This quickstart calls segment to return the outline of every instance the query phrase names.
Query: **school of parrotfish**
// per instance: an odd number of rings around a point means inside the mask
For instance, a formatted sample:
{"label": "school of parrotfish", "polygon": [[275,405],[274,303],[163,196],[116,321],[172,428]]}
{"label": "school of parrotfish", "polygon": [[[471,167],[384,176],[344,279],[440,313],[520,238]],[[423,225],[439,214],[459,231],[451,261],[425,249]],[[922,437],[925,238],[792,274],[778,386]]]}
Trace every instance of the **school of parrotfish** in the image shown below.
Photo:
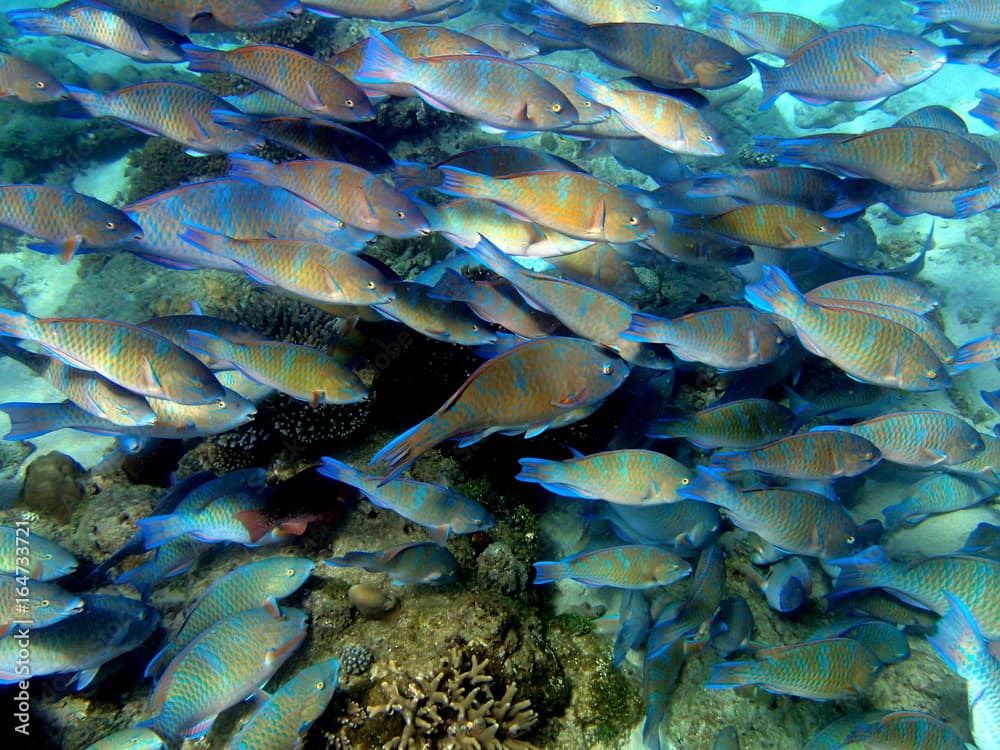
{"label": "school of parrotfish", "polygon": [[[529,437],[589,418],[622,385],[669,371],[746,372],[750,378],[701,411],[647,414],[642,445],[555,460],[524,456],[517,479],[592,505],[621,541],[535,564],[535,585],[565,580],[623,590],[613,651],[616,668],[634,650],[643,666],[647,714],[641,738],[655,750],[688,645],[708,640],[719,656],[705,687],[756,686],[771,693],[828,702],[868,693],[885,666],[908,658],[908,615],[865,607],[857,593],[879,589],[939,620],[923,632],[942,660],[967,683],[969,732],[908,708],[847,716],[811,739],[806,748],[960,749],[970,738],[980,750],[1000,749],[1000,661],[989,648],[1000,640],[1000,528],[982,525],[958,554],[891,561],[879,539],[932,516],[990,501],[1000,484],[1000,440],[949,411],[900,407],[907,393],[945,390],[968,369],[1000,359],[1000,328],[970,342],[952,342],[928,315],[939,302],[916,280],[924,256],[892,273],[859,273],[875,242],[863,211],[880,202],[901,214],[964,218],[1000,205],[1000,140],[970,133],[962,116],[938,104],[918,109],[888,128],[753,140],[771,167],[740,169],[714,114],[729,103],[704,96],[759,75],[762,111],[786,93],[813,106],[846,102],[869,108],[934,76],[945,65],[978,65],[1000,75],[1000,4],[994,0],[913,0],[917,33],[872,25],[827,28],[803,16],[636,0],[543,0],[502,4],[503,17],[472,25],[490,11],[469,0],[71,0],[58,6],[6,13],[19,35],[67,37],[122,53],[138,63],[172,63],[198,73],[226,73],[249,82],[241,94],[223,99],[195,83],[152,80],[100,93],[63,84],[15,53],[0,53],[0,97],[36,104],[59,102],[58,116],[106,118],[179,143],[192,155],[230,154],[230,175],[177,187],[118,208],[60,186],[0,184],[0,225],[30,235],[32,248],[68,259],[78,252],[126,252],[177,271],[212,269],[244,274],[258,284],[364,321],[393,320],[439,341],[480,348],[484,361],[440,408],[381,448],[366,469],[327,456],[317,470],[426,530],[432,541],[347,553],[324,564],[365,568],[406,584],[452,584],[462,571],[447,546],[450,535],[489,531],[495,520],[487,508],[451,489],[398,476],[444,440],[467,446],[496,433]],[[215,436],[250,421],[261,396],[277,391],[313,404],[353,404],[368,397],[367,387],[344,359],[311,347],[266,339],[241,324],[195,312],[143,321],[40,317],[0,309],[1,350],[62,391],[62,403],[0,405],[11,421],[8,441],[68,428],[132,440]],[[28,564],[18,558],[18,529],[0,526],[0,684],[17,683],[23,592],[30,589],[32,677],[70,673],[82,691],[104,663],[146,642],[160,621],[148,598],[161,580],[185,572],[211,544],[268,545],[301,533],[309,519],[268,514],[268,476],[262,468],[183,479],[138,524],[133,540],[94,571],[98,581],[126,557],[152,551],[147,562],[117,576],[142,597],[67,592],[53,582],[77,568],[73,554],[35,535]],[[279,555],[259,558],[212,582],[145,671],[156,682],[146,720],[90,747],[153,748],[207,735],[219,714],[262,690],[307,637],[307,613],[275,603],[303,586],[318,561]],[[637,309],[614,290],[552,268],[577,253],[658,253],[680,263],[727,267],[745,264],[771,249],[738,303],[667,318]],[[424,164],[395,161],[378,142],[351,129],[402,96],[477,122],[496,143]],[[756,541],[745,575],[777,613],[794,613],[810,601],[815,576],[830,576],[837,618],[803,642],[761,644],[745,600],[726,596],[726,554],[716,542],[725,520]],[[339,663],[334,659],[311,664],[270,691],[227,748],[295,748],[337,689]],[[226,34],[288,21],[305,13],[373,21],[367,38],[325,60],[275,44],[232,46]],[[400,279],[363,253],[374,237],[422,238],[437,232],[463,252],[428,284]],[[924,473],[875,520],[852,516],[835,483],[887,462]],[[615,185],[572,161],[509,141],[540,134],[582,140],[656,182],[654,190]],[[805,351],[843,373],[822,391],[776,400]],[[805,289],[781,258],[804,249],[840,264],[828,283]],[[648,447],[682,438],[702,452],[696,467]],[[984,91],[972,115],[1000,129],[1000,91]],[[275,164],[253,153],[268,141],[302,156]],[[560,50],[580,50],[574,69],[535,60]],[[718,159],[719,172],[695,171],[686,158]],[[496,280],[464,275],[462,267],[485,266]],[[722,728],[716,747],[735,747],[736,734]]]}

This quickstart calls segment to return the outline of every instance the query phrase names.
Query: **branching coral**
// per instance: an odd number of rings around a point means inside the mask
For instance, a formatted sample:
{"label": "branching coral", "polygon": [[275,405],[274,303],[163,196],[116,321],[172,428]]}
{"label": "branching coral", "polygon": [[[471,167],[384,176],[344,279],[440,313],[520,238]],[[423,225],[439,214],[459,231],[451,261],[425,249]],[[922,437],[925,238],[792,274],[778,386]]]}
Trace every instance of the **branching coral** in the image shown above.
{"label": "branching coral", "polygon": [[493,691],[493,677],[485,672],[490,660],[479,660],[456,646],[442,661],[439,670],[431,676],[411,677],[390,661],[392,679],[384,681],[380,686],[386,697],[386,703],[368,707],[369,716],[400,715],[405,724],[399,735],[382,745],[383,750],[539,750],[535,746],[519,737],[533,728],[539,719],[527,700],[516,701],[516,683],[511,683],[498,698]]}

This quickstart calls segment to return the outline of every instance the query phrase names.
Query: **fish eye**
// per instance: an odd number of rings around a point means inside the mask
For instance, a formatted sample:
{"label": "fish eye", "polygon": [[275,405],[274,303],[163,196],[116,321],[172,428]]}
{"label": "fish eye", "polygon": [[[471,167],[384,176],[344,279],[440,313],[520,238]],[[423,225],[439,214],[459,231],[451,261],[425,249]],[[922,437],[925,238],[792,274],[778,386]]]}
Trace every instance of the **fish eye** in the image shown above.
{"label": "fish eye", "polygon": [[927,370],[926,372],[926,376],[931,379],[933,379],[937,378],[938,374],[936,370]]}
{"label": "fish eye", "polygon": [[324,689],[325,685],[325,681],[317,681],[314,686],[316,690],[320,690]]}
{"label": "fish eye", "polygon": [[44,560],[51,560],[52,558],[52,554],[50,553],[42,553],[44,554],[40,555],[41,559]]}
{"label": "fish eye", "polygon": [[614,371],[614,367],[612,363],[607,363],[602,366],[602,373],[605,375],[611,375]]}
{"label": "fish eye", "polygon": [[638,225],[639,221],[638,217],[633,216],[629,216],[631,217],[628,217],[628,224],[633,226]]}
{"label": "fish eye", "polygon": [[551,108],[552,112],[558,113],[562,111],[562,107],[560,103],[556,102],[552,103]]}
{"label": "fish eye", "polygon": [[404,219],[406,215],[404,211],[401,210],[396,212],[396,216],[400,219]]}
{"label": "fish eye", "polygon": [[47,607],[50,605],[50,601],[46,599],[44,599],[39,602],[40,607]]}
{"label": "fish eye", "polygon": [[680,482],[682,486],[686,486],[690,483],[690,479],[686,477],[683,477]]}
{"label": "fish eye", "polygon": [[374,289],[376,288],[376,284],[373,280],[369,280],[366,285],[368,289]]}
{"label": "fish eye", "polygon": [[109,221],[105,223],[105,225],[106,229],[111,230],[116,229],[116,225],[114,221]]}
{"label": "fish eye", "polygon": [[916,54],[916,50],[912,48],[910,48],[906,50],[906,55],[909,56],[913,56]]}
{"label": "fish eye", "polygon": [[479,329],[478,325],[473,323],[471,327],[473,331],[478,331]]}
{"label": "fish eye", "polygon": [[354,100],[350,98],[345,98],[343,103],[346,107],[350,108],[354,108],[355,104]]}
{"label": "fish eye", "polygon": [[852,535],[850,535],[846,537],[846,541],[848,544],[852,544],[856,541],[856,537]]}
{"label": "fish eye", "polygon": [[295,570],[291,568],[287,568],[289,569],[286,569],[286,576],[290,577],[294,575],[295,571]]}
{"label": "fish eye", "polygon": [[341,220],[337,220],[336,223],[336,228],[338,229],[342,229],[345,227],[345,223]]}
{"label": "fish eye", "polygon": [[216,402],[216,408],[222,409],[226,409],[226,404],[225,400],[220,400]]}
{"label": "fish eye", "polygon": [[661,11],[661,7],[659,4],[655,4],[651,6],[652,11],[655,12],[659,12]]}
{"label": "fish eye", "polygon": [[583,100],[581,103],[584,108],[590,108],[592,107],[592,103],[588,100]]}
{"label": "fish eye", "polygon": [[707,134],[703,137],[705,141],[710,143],[714,141],[713,135]]}
{"label": "fish eye", "polygon": [[34,87],[39,90],[44,90],[46,87],[46,83],[43,81],[37,81],[34,83]]}

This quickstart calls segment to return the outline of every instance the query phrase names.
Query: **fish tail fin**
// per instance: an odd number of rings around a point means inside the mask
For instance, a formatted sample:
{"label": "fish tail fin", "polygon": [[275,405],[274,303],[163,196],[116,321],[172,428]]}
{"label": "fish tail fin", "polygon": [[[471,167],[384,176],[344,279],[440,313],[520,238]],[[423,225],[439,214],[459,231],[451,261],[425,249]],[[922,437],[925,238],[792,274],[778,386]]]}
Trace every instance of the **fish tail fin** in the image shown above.
{"label": "fish tail fin", "polygon": [[751,468],[751,463],[749,460],[749,453],[746,451],[722,451],[712,454],[710,466],[715,469],[728,472],[745,470]]}
{"label": "fish tail fin", "polygon": [[796,287],[788,275],[778,267],[765,265],[762,269],[762,277],[760,281],[745,287],[744,296],[747,302],[755,308],[764,312],[776,314],[787,319],[793,319],[807,304],[805,297]]}
{"label": "fish tail fin", "polygon": [[136,590],[144,601],[148,599],[160,578],[156,573],[152,562],[147,562],[121,574],[115,578],[115,583],[128,585]]}
{"label": "fish tail fin", "polygon": [[693,181],[692,186],[687,193],[688,197],[696,198],[711,197],[721,197],[730,195],[732,188],[733,175],[721,174],[700,175]]}
{"label": "fish tail fin", "polygon": [[395,163],[390,170],[394,186],[398,191],[406,193],[424,187],[432,188],[440,184],[440,174],[424,163],[400,161]]}
{"label": "fish tail fin", "polygon": [[317,472],[324,476],[359,489],[364,483],[365,475],[353,467],[347,464],[332,458],[327,456],[321,457],[322,466],[317,468]]}
{"label": "fish tail fin", "polygon": [[553,10],[545,9],[534,11],[539,20],[535,31],[542,36],[562,41],[573,41],[581,39],[583,32],[587,29],[586,25]]}
{"label": "fish tail fin", "polygon": [[785,92],[785,87],[783,79],[782,68],[779,68],[767,65],[755,59],[749,59],[757,70],[760,76],[762,89],[762,100],[758,110],[762,111],[771,107],[777,98]]}
{"label": "fish tail fin", "polygon": [[271,161],[254,156],[234,153],[229,155],[229,169],[228,176],[232,178],[248,179],[263,184],[270,184],[273,165]]}
{"label": "fish tail fin", "polygon": [[489,176],[453,166],[439,166],[438,170],[443,176],[442,182],[435,189],[445,194],[461,197],[491,197],[490,186],[493,182]]}
{"label": "fish tail fin", "polygon": [[226,62],[226,53],[222,51],[191,44],[182,44],[180,48],[186,58],[190,71],[202,73],[229,73],[229,67]]}
{"label": "fish tail fin", "polygon": [[8,20],[19,34],[33,36],[40,36],[61,35],[63,32],[58,21],[50,13],[30,10],[16,10],[5,13]]}
{"label": "fish tail fin", "polygon": [[983,401],[995,411],[1000,413],[1000,390],[992,391],[981,390],[980,395]]}
{"label": "fish tail fin", "polygon": [[8,309],[0,308],[0,336],[7,336],[22,339],[31,339],[36,330],[35,319],[25,313]]}
{"label": "fish tail fin", "polygon": [[939,23],[948,21],[949,4],[941,2],[941,0],[917,0],[913,3],[916,7],[916,14],[913,16],[914,20],[923,21],[930,23]]}
{"label": "fish tail fin", "polygon": [[443,423],[444,421],[440,415],[433,415],[402,433],[377,452],[369,464],[382,463],[388,471],[380,484],[388,482],[423,454],[452,434]]}
{"label": "fish tail fin", "polygon": [[1000,130],[1000,91],[990,90],[982,90],[978,92],[981,98],[974,108],[969,111],[969,114],[981,120],[996,130]]}
{"label": "fish tail fin", "polygon": [[147,550],[158,548],[170,540],[181,536],[187,533],[189,529],[189,515],[180,513],[161,516],[150,516],[136,522],[137,527],[143,532],[144,545]]}
{"label": "fish tail fin", "polygon": [[413,61],[409,58],[392,42],[379,32],[372,29],[366,45],[363,59],[361,64],[354,76],[354,81],[360,85],[374,85],[390,83],[408,83],[409,74]]}
{"label": "fish tail fin", "polygon": [[602,81],[588,72],[584,71],[580,74],[576,86],[577,92],[582,96],[607,106],[607,102],[613,97],[613,90],[606,82]]}
{"label": "fish tail fin", "polygon": [[143,677],[155,679],[160,673],[162,673],[171,660],[176,654],[173,647],[173,642],[168,642],[161,650],[154,655],[145,668],[143,673]]}
{"label": "fish tail fin", "polygon": [[60,403],[39,403],[11,402],[0,404],[0,410],[8,415],[10,423],[10,429],[2,438],[9,441],[26,440],[57,430],[70,426],[71,420],[67,419],[66,402]]}
{"label": "fish tail fin", "polygon": [[447,269],[433,289],[432,297],[469,303],[475,299],[475,290],[472,282],[454,269]]}
{"label": "fish tail fin", "polygon": [[960,346],[956,358],[952,365],[953,369],[957,371],[968,369],[974,366],[992,361],[1000,354],[1000,337],[995,332],[970,341]]}
{"label": "fish tail fin", "polygon": [[992,208],[1000,202],[1000,193],[994,184],[988,185],[970,190],[960,194],[953,199],[957,218],[964,218],[987,211]]}
{"label": "fish tail fin", "polygon": [[221,126],[232,128],[245,132],[257,135],[259,134],[254,116],[243,112],[233,111],[226,109],[213,109],[210,114],[213,122]]}
{"label": "fish tail fin", "polygon": [[645,436],[652,439],[668,439],[681,436],[685,431],[682,426],[688,418],[687,414],[682,408],[675,406],[667,406],[657,418],[650,423]]}
{"label": "fish tail fin", "polygon": [[533,564],[535,571],[535,576],[534,583],[538,585],[550,583],[570,577],[571,571],[568,565],[561,561],[541,561]]}
{"label": "fish tail fin", "polygon": [[524,270],[518,263],[486,238],[481,235],[479,241],[475,246],[465,248],[465,252],[496,273],[509,281],[518,277]]}
{"label": "fish tail fin", "polygon": [[514,478],[524,482],[543,484],[552,483],[560,479],[553,475],[553,470],[558,471],[559,462],[549,460],[533,458],[520,458],[519,462],[521,466],[521,470]]}
{"label": "fish tail fin", "polygon": [[937,629],[934,634],[926,636],[929,643],[952,670],[961,676],[967,678],[981,665],[994,658],[988,648],[984,637],[973,615],[965,603],[949,592],[942,592],[949,602],[951,609],[937,622]]}
{"label": "fish tail fin", "polygon": [[837,596],[855,591],[881,586],[883,582],[880,574],[888,560],[883,549],[877,546],[869,548],[858,554],[850,557],[827,561],[827,565],[836,566],[839,570],[835,578],[833,590],[831,595]]}
{"label": "fish tail fin", "polygon": [[738,24],[738,15],[730,9],[720,5],[712,5],[705,24],[710,28],[714,28],[735,30]]}
{"label": "fish tail fin", "polygon": [[183,225],[183,230],[178,234],[179,238],[187,242],[195,247],[208,253],[222,257],[228,257],[231,253],[227,252],[230,238],[222,234],[191,225]]}
{"label": "fish tail fin", "polygon": [[884,526],[887,531],[891,531],[904,524],[904,517],[905,509],[902,502],[894,505],[883,508],[882,513],[885,522]]}
{"label": "fish tail fin", "polygon": [[622,337],[630,340],[653,343],[668,343],[672,340],[668,333],[671,324],[670,320],[653,315],[642,313],[633,313],[628,328],[622,333]]}
{"label": "fish tail fin", "polygon": [[714,665],[711,674],[704,686],[709,689],[721,689],[732,688],[755,683],[759,678],[759,663],[752,661],[736,661],[732,662],[721,662]]}

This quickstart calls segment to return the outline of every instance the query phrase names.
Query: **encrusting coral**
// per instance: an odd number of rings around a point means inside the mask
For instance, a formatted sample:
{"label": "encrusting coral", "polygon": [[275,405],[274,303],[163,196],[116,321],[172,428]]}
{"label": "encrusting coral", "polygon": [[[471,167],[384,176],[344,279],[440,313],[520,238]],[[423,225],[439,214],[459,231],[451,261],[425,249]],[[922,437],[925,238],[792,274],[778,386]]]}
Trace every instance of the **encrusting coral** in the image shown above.
{"label": "encrusting coral", "polygon": [[518,737],[532,729],[539,719],[527,700],[515,701],[517,686],[512,682],[499,697],[495,697],[491,684],[494,678],[486,672],[489,660],[479,661],[475,655],[455,647],[442,659],[439,670],[431,676],[411,677],[390,661],[392,678],[380,683],[387,702],[368,707],[369,716],[400,715],[405,723],[399,735],[382,745],[383,750],[539,750],[536,746]]}

